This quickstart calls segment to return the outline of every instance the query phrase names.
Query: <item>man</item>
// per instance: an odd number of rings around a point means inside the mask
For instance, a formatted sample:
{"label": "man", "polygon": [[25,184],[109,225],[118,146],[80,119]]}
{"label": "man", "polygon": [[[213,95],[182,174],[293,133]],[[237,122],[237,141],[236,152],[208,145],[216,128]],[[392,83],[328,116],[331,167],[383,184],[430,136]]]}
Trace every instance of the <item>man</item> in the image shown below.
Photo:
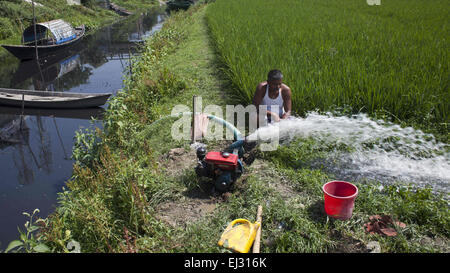
{"label": "man", "polygon": [[[278,122],[280,119],[284,119],[288,118],[291,114],[292,101],[291,98],[291,89],[286,85],[282,83],[283,77],[281,71],[276,69],[269,71],[267,81],[262,82],[257,85],[256,91],[253,98],[253,102],[259,114],[259,105],[267,105],[267,114],[268,122],[274,121]],[[278,106],[278,110],[276,110],[276,106]]]}

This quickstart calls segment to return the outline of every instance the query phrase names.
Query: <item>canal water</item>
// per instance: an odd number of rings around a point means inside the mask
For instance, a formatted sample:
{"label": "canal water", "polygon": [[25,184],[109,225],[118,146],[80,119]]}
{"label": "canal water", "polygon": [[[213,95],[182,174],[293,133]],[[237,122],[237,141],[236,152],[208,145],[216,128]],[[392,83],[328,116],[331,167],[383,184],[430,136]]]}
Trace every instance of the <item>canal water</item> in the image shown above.
{"label": "canal water", "polygon": [[[53,212],[57,202],[57,194],[61,191],[72,174],[73,161],[71,156],[75,132],[84,128],[102,127],[101,121],[91,122],[91,116],[100,120],[106,105],[101,108],[78,110],[25,110],[22,116],[21,109],[0,106],[0,250],[4,250],[12,240],[18,239],[19,235],[18,228],[24,231],[24,224],[27,219],[22,212],[32,213],[37,207],[40,211],[39,217],[44,218]],[[124,76],[127,72],[130,56],[139,54],[139,47],[145,39],[160,29],[167,15],[163,9],[159,8],[128,17],[83,38],[81,42],[66,52],[41,60],[39,65],[34,61],[21,62],[11,55],[4,59],[0,68],[0,87],[35,90],[48,90],[84,93],[99,93],[110,92],[114,95],[122,87]]]}

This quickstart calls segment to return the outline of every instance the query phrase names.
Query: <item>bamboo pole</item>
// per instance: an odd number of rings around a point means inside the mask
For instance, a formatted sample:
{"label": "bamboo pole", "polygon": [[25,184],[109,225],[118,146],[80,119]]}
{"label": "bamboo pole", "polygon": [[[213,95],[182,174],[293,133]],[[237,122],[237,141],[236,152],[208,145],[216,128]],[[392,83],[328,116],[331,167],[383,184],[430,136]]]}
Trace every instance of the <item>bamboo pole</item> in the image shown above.
{"label": "bamboo pole", "polygon": [[37,39],[36,23],[35,14],[35,5],[33,0],[32,0],[33,14],[33,19],[34,33],[35,47],[36,59],[38,62],[38,56]]}
{"label": "bamboo pole", "polygon": [[194,95],[193,98],[193,103],[192,120],[192,131],[191,140],[191,144],[195,142],[196,141],[196,137],[195,132],[196,134],[196,120],[195,120],[197,104],[198,103],[197,100],[198,99],[196,95]]}
{"label": "bamboo pole", "polygon": [[260,204],[258,207],[257,213],[257,217],[256,221],[260,223],[260,227],[258,229],[256,234],[255,239],[253,246],[253,253],[260,253],[260,244],[262,228],[262,207]]}

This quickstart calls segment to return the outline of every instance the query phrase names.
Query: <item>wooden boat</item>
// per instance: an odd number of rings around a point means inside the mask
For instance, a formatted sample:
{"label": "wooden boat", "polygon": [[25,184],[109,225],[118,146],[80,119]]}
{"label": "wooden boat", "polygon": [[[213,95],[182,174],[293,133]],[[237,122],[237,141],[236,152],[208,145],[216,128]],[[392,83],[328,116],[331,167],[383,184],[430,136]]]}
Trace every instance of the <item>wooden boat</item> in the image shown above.
{"label": "wooden boat", "polygon": [[167,8],[169,10],[177,11],[178,10],[187,10],[190,6],[194,4],[194,1],[192,0],[170,0],[166,2]]}
{"label": "wooden boat", "polygon": [[82,93],[64,92],[42,91],[37,91],[13,89],[0,88],[0,104],[3,105],[18,107],[22,107],[22,103],[24,107],[39,108],[58,108],[62,109],[95,107],[103,105],[111,95],[111,93]]}
{"label": "wooden boat", "polygon": [[34,26],[32,25],[26,28],[23,33],[22,41],[23,45],[1,45],[8,51],[19,59],[24,60],[32,59],[36,57],[36,51],[35,40],[37,40],[38,57],[42,57],[56,53],[61,50],[66,49],[72,46],[81,40],[85,33],[85,29],[84,25],[76,28],[74,28],[66,22],[60,19],[47,22],[39,23],[36,24],[36,39],[34,32]]}
{"label": "wooden boat", "polygon": [[111,2],[110,5],[110,9],[114,11],[120,15],[123,16],[128,16],[133,14],[134,13],[130,12],[124,8],[119,6],[116,4]]}

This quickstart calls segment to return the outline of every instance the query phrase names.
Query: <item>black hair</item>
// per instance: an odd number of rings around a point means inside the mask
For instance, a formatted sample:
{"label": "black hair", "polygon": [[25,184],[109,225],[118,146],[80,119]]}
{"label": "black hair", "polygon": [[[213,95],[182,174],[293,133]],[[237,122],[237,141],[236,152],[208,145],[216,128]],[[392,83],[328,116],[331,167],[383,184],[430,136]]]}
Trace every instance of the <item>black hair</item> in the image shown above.
{"label": "black hair", "polygon": [[280,70],[276,69],[271,70],[268,74],[268,80],[280,80],[284,77],[283,76]]}

